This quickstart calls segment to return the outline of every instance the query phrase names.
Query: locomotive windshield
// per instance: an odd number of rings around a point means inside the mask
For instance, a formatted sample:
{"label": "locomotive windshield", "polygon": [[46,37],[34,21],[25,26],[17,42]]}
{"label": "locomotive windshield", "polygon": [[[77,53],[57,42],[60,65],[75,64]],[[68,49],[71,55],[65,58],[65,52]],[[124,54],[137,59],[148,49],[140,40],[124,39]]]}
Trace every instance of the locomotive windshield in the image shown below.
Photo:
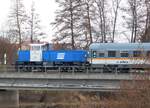
{"label": "locomotive windshield", "polygon": [[35,51],[39,51],[48,50],[49,48],[48,44],[30,44],[30,50]]}
{"label": "locomotive windshield", "polygon": [[31,50],[37,50],[35,51],[41,50],[41,46],[31,46]]}

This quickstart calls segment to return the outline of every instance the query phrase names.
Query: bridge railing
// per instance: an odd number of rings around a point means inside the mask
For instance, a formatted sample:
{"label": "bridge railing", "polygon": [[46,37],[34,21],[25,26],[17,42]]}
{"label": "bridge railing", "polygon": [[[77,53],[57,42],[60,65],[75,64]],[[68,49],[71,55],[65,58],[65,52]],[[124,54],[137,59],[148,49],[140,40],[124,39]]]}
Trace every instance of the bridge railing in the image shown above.
{"label": "bridge railing", "polygon": [[129,72],[127,72],[125,73],[116,71],[116,69],[112,72],[106,72],[105,70],[105,72],[101,69],[97,70],[99,69],[94,69],[94,70],[90,68],[86,68],[83,66],[80,67],[80,68],[77,66],[71,66],[73,67],[67,66],[58,66],[60,67],[56,66],[55,67],[53,66],[43,66],[45,67],[37,66],[23,66],[25,67],[21,66],[19,68],[19,65],[16,69],[15,65],[0,65],[0,73],[4,73],[8,72],[7,73],[11,72],[12,74],[12,72],[23,73],[38,73],[53,74],[51,73],[58,74],[63,74],[67,73],[68,75],[68,73],[74,75],[78,73],[83,74],[88,74],[86,75],[96,73],[101,74],[105,73],[105,74],[109,73],[107,74],[117,74],[115,75],[124,74],[135,74],[140,73],[140,74],[145,72],[147,71],[140,72],[142,71],[137,72],[133,71],[133,70]]}
{"label": "bridge railing", "polygon": [[[89,67],[85,68],[84,66],[32,66],[34,65],[30,66],[19,66],[15,67],[15,65],[0,65],[0,72],[38,72],[53,73],[53,72],[56,73],[66,72],[71,73],[109,73],[111,72],[106,72],[105,70],[105,72],[101,69],[93,69]],[[111,73],[120,73],[115,70]]]}

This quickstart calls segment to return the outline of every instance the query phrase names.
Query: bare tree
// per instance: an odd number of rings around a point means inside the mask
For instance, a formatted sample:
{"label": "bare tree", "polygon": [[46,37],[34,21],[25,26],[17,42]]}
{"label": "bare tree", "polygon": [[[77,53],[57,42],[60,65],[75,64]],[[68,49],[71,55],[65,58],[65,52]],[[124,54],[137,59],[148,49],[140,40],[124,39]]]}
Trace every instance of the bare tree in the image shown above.
{"label": "bare tree", "polygon": [[35,4],[32,0],[31,10],[28,20],[28,26],[30,27],[27,28],[29,32],[30,38],[31,43],[33,43],[33,42],[38,40],[38,37],[44,36],[46,34],[43,32],[42,31],[40,23],[41,22],[39,18],[39,14],[36,13],[35,6]]}
{"label": "bare tree", "polygon": [[132,18],[132,31],[131,38],[131,42],[135,42],[136,37],[137,33],[136,35],[137,31],[137,5],[136,7],[137,3],[136,0],[133,0],[129,1],[129,3],[131,8],[133,20]]}
{"label": "bare tree", "polygon": [[9,32],[11,35],[11,32],[17,36],[17,39],[19,43],[19,47],[21,50],[21,46],[23,37],[25,37],[25,27],[27,18],[24,7],[23,2],[22,0],[13,0],[12,3],[13,1],[13,6],[10,13],[9,18]]}
{"label": "bare tree", "polygon": [[144,33],[141,37],[141,42],[150,42],[150,25],[149,27],[145,29]]}
{"label": "bare tree", "polygon": [[141,41],[144,42],[150,42],[150,1],[149,0],[145,0],[146,12],[146,22],[144,32],[143,30],[144,33],[141,37]]}
{"label": "bare tree", "polygon": [[112,34],[113,38],[112,36],[112,42],[114,42],[115,34],[116,30],[116,26],[118,14],[118,11],[121,0],[112,0],[113,4],[114,17],[113,26],[113,36]]}
{"label": "bare tree", "polygon": [[127,13],[126,17],[124,14],[123,18],[125,19],[127,26],[127,28],[131,30],[131,38],[130,42],[134,42],[138,41],[140,36],[145,28],[144,29],[145,21],[145,8],[143,2],[144,1],[138,0],[128,0],[128,7],[126,8],[122,8],[123,11]]}
{"label": "bare tree", "polygon": [[75,50],[75,39],[78,35],[77,31],[75,30],[77,25],[76,26],[76,22],[79,20],[78,13],[78,9],[80,0],[75,0],[77,1],[71,0],[56,0],[56,1],[59,5],[60,9],[58,11],[57,9],[56,15],[57,13],[55,20],[56,21],[51,24],[55,26],[53,27],[58,29],[55,30],[57,30],[55,34],[55,40],[59,41],[63,40],[65,41],[69,41],[69,39],[73,50],[74,48]]}
{"label": "bare tree", "polygon": [[79,31],[79,33],[80,33],[78,37],[79,37],[78,47],[79,46],[82,48],[86,49],[93,41],[93,35],[92,37],[94,28],[92,25],[92,19],[93,15],[92,17],[93,10],[92,12],[93,8],[93,1],[89,0],[81,0],[79,4],[78,11],[78,16],[77,14],[78,19],[79,19],[77,23],[79,26],[77,27],[77,31]]}
{"label": "bare tree", "polygon": [[73,18],[73,1],[71,0],[69,0],[69,4],[70,8],[69,7],[70,15],[70,25],[71,33],[71,37],[72,49],[75,49],[75,43],[74,40],[75,42],[74,37],[74,28],[73,23],[74,25]]}
{"label": "bare tree", "polygon": [[84,0],[83,3],[84,5],[85,3],[86,8],[85,8],[87,13],[85,17],[87,20],[87,27],[86,27],[89,33],[90,40],[90,44],[93,43],[92,31],[91,22],[90,9],[91,6],[93,2],[90,2],[90,0]]}
{"label": "bare tree", "polygon": [[145,0],[146,10],[146,28],[145,26],[146,29],[150,27],[150,1],[149,0]]}
{"label": "bare tree", "polygon": [[[100,31],[100,34],[98,34],[102,37],[101,38],[100,42],[105,42],[103,43],[107,42],[107,41],[106,37],[109,31],[109,21],[107,15],[107,9],[106,11],[107,7],[106,9],[107,3],[107,1],[105,0],[95,0],[95,13],[94,17],[95,15],[94,21],[96,26],[98,26],[97,29],[99,33]],[[99,40],[98,38],[97,40]]]}
{"label": "bare tree", "polygon": [[0,37],[0,64],[4,64],[4,57],[5,59],[4,54],[8,55],[7,56],[6,60],[8,65],[9,64],[15,63],[16,58],[16,54],[17,50],[16,51],[17,48],[15,44],[11,43],[9,39],[4,36],[6,34],[1,34]]}

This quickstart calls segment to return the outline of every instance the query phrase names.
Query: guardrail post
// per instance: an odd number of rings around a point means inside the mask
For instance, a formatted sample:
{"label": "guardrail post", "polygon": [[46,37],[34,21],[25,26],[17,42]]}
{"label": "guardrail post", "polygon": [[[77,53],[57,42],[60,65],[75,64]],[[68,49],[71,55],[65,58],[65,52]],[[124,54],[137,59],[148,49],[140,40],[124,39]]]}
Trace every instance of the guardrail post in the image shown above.
{"label": "guardrail post", "polygon": [[75,72],[75,67],[73,65],[72,77],[74,76]]}
{"label": "guardrail post", "polygon": [[58,67],[59,76],[61,79],[61,67]]}
{"label": "guardrail post", "polygon": [[31,73],[35,72],[33,71],[34,67],[32,65],[31,68]]}
{"label": "guardrail post", "polygon": [[87,67],[86,69],[86,73],[89,74],[89,71]]}
{"label": "guardrail post", "polygon": [[46,66],[44,68],[45,73],[47,73]]}
{"label": "guardrail post", "polygon": [[89,71],[87,67],[86,69],[86,73],[89,79]]}
{"label": "guardrail post", "polygon": [[117,75],[118,74],[117,67],[115,67],[115,74]]}
{"label": "guardrail post", "polygon": [[20,72],[20,67],[18,65],[17,70],[19,74]]}

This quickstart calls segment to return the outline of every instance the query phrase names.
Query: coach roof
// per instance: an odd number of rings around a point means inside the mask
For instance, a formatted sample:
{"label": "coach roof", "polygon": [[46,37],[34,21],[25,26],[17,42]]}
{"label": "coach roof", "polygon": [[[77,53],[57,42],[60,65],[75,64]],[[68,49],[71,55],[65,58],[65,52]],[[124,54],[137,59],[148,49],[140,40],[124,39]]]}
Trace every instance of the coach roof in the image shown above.
{"label": "coach roof", "polygon": [[89,48],[89,50],[97,50],[101,51],[102,49],[102,51],[107,50],[116,50],[123,51],[138,50],[150,50],[150,43],[92,43]]}

